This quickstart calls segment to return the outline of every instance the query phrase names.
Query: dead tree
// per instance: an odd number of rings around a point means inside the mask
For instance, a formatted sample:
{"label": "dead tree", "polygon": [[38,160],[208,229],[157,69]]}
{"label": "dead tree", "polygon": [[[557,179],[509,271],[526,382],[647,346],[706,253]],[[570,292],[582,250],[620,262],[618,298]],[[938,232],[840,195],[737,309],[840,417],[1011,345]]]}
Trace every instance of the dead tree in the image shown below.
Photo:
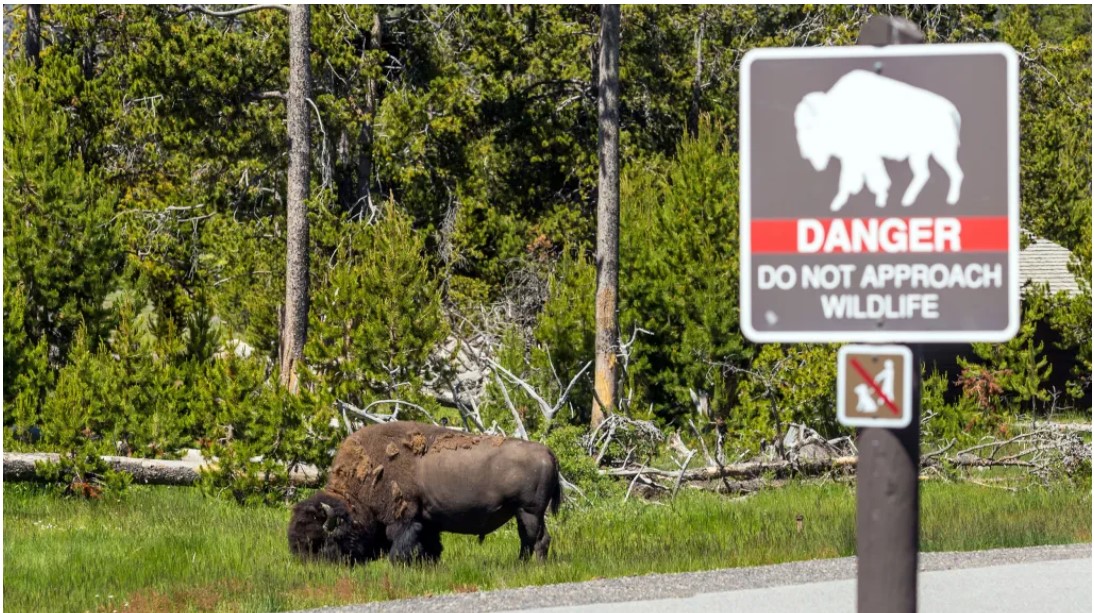
{"label": "dead tree", "polygon": [[40,66],[40,60],[41,38],[40,32],[41,28],[41,5],[33,4],[28,4],[26,7],[26,21],[24,35],[24,49],[26,60],[35,66],[36,71]]}
{"label": "dead tree", "polygon": [[[373,125],[377,108],[379,107],[380,83],[378,78],[370,77],[366,83],[365,100],[363,112],[366,118],[361,125],[358,139],[360,147],[358,163],[357,199],[355,208],[359,217],[367,207],[370,213],[374,210],[371,192],[371,178],[373,166],[372,150],[373,146]],[[383,36],[382,6],[377,5],[372,27],[368,35],[365,46],[365,51],[373,51],[381,48]]]}
{"label": "dead tree", "polygon": [[598,141],[599,163],[597,235],[596,348],[594,379],[594,397],[590,425],[595,429],[615,406],[617,378],[616,349],[618,342],[617,315],[618,293],[619,199],[619,91],[620,5],[603,5],[601,19],[598,100],[599,136]]}
{"label": "dead tree", "polygon": [[309,234],[306,203],[308,197],[310,177],[310,134],[308,102],[311,92],[310,49],[310,8],[306,5],[294,5],[289,8],[289,34],[290,62],[287,119],[289,143],[289,160],[287,194],[287,228],[286,285],[284,327],[281,332],[281,384],[295,394],[298,388],[296,365],[301,360],[307,335],[307,323],[309,304],[308,284],[309,254],[308,250]]}
{"label": "dead tree", "polygon": [[310,122],[312,79],[310,64],[310,34],[311,18],[310,7],[306,5],[253,5],[225,11],[215,11],[200,5],[187,5],[180,15],[195,11],[212,17],[232,17],[260,10],[271,9],[286,12],[289,18],[289,86],[287,95],[277,92],[265,92],[254,96],[259,99],[285,99],[287,103],[287,133],[289,141],[289,156],[286,193],[287,207],[286,282],[285,304],[280,319],[280,382],[294,395],[298,390],[296,367],[302,357],[307,335],[307,322],[309,306],[308,272],[309,268],[309,231],[306,204],[309,193],[311,156]]}

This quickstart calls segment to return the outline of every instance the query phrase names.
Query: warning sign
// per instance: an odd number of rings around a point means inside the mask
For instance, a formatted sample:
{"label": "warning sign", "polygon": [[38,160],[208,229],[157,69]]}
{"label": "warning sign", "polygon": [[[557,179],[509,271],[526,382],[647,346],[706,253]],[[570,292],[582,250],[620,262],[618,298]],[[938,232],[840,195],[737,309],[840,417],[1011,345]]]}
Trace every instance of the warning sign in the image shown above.
{"label": "warning sign", "polygon": [[912,402],[912,354],[909,347],[894,345],[846,345],[840,349],[838,356],[837,395],[837,407],[838,421],[842,424],[855,427],[873,427],[902,428],[909,425],[913,411]]}
{"label": "warning sign", "polygon": [[1018,55],[1006,44],[964,44],[774,49],[750,50],[742,64],[741,109],[741,329],[754,342],[1000,342],[1012,338],[1018,326]]}

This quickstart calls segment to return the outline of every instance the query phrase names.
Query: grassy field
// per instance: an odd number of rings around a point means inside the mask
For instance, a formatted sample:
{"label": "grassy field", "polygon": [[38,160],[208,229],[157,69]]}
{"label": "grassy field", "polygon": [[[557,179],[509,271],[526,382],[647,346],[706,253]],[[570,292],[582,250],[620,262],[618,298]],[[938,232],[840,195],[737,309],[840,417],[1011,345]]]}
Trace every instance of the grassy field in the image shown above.
{"label": "grassy field", "polygon": [[[549,523],[554,540],[548,563],[517,563],[518,539],[511,523],[479,545],[474,537],[446,535],[444,559],[436,566],[396,568],[383,561],[352,569],[322,564],[302,564],[289,557],[285,537],[289,509],[247,508],[205,498],[191,488],[134,487],[118,502],[62,500],[33,484],[4,485],[4,611],[272,611],[418,595],[481,590],[657,572],[688,571],[850,555],[854,552],[854,488],[849,483],[820,484],[797,484],[736,500],[698,491],[683,492],[671,507],[630,500],[568,506]],[[1085,542],[1091,540],[1091,491],[1071,486],[1025,489],[1013,492],[967,484],[924,482],[922,489],[922,550],[960,550]],[[804,530],[799,534],[794,518],[804,515]]]}

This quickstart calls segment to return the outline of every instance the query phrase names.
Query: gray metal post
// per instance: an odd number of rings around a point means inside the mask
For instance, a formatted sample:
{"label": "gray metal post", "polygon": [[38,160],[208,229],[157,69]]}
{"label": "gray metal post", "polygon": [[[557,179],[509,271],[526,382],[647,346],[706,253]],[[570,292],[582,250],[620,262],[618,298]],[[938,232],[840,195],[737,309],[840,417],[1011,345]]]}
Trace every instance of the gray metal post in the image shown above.
{"label": "gray metal post", "polygon": [[[857,609],[859,613],[911,613],[917,610],[917,581],[919,522],[920,405],[921,393],[920,371],[923,351],[913,345],[912,384],[913,395],[911,424],[904,429],[862,428],[858,437],[856,542],[857,560]],[[924,40],[922,32],[912,23],[900,18],[874,16],[863,27],[858,41],[859,45],[876,45],[918,43]]]}

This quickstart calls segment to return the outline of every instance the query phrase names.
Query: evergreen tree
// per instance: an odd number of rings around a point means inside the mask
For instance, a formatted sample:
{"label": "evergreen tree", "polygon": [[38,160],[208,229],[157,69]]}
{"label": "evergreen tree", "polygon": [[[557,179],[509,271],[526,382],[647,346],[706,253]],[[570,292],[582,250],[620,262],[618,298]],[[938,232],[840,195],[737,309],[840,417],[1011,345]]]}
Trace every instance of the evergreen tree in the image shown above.
{"label": "evergreen tree", "polygon": [[[93,343],[107,332],[111,323],[102,304],[121,270],[123,254],[112,222],[118,200],[117,190],[110,186],[99,169],[88,167],[71,138],[67,113],[51,105],[44,93],[50,72],[60,69],[55,65],[43,69],[38,84],[19,64],[10,64],[9,82],[4,91],[4,273],[5,353],[11,341],[14,362],[18,363],[26,357],[18,354],[33,349],[42,339],[47,343],[49,356],[56,364],[67,351],[77,328],[84,325]],[[19,389],[5,367],[5,403]],[[18,311],[18,321],[11,315]]]}

